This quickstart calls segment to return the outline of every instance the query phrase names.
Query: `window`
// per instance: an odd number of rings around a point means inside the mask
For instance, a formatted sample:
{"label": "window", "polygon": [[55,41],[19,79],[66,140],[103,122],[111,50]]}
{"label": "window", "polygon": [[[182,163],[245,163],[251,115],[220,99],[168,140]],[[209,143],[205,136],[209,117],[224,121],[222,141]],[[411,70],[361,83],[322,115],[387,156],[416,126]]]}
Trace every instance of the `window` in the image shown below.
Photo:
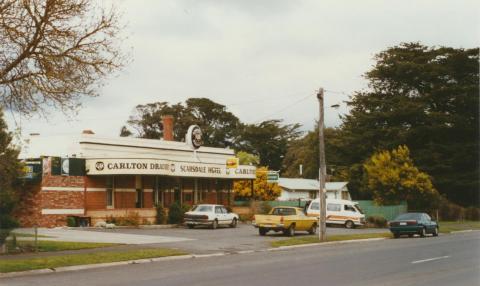
{"label": "window", "polygon": [[228,210],[224,207],[222,207],[222,210],[224,214],[228,214]]}
{"label": "window", "polygon": [[106,177],[106,207],[109,208],[113,208],[114,206],[114,191],[115,185],[114,178],[113,176],[110,176]]}
{"label": "window", "polygon": [[354,206],[350,205],[344,205],[344,210],[347,211],[356,212],[356,208],[355,210]]}
{"label": "window", "polygon": [[327,204],[327,210],[330,211],[337,211],[337,212],[341,211],[341,205],[339,204]]}
{"label": "window", "polygon": [[311,205],[310,209],[313,210],[319,210],[319,203],[317,202],[313,202]]}
{"label": "window", "polygon": [[162,195],[160,183],[160,178],[157,176],[156,175],[154,182],[154,186],[153,191],[152,193],[154,206],[158,206],[163,205]]}
{"label": "window", "polygon": [[285,216],[290,215],[294,215],[296,214],[295,209],[291,208],[275,208],[273,212],[271,213],[274,215],[280,215]]}
{"label": "window", "polygon": [[136,201],[135,199],[136,204],[136,208],[143,208],[143,189],[136,189]]}
{"label": "window", "polygon": [[216,207],[215,208],[215,213],[218,214],[222,214],[223,212],[222,213],[222,208],[218,206]]}
{"label": "window", "polygon": [[192,211],[201,212],[211,212],[212,210],[212,206],[200,205],[195,206],[192,210]]}

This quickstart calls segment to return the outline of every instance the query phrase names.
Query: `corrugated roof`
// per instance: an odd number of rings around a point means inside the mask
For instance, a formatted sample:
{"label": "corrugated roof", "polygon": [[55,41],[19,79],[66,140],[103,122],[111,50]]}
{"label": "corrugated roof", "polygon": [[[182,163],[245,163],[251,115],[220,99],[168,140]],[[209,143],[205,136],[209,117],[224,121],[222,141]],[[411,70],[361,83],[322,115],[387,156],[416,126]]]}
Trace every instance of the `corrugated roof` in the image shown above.
{"label": "corrugated roof", "polygon": [[[279,178],[279,186],[292,190],[319,190],[319,181],[314,179],[292,178]],[[342,189],[349,182],[327,182],[326,187],[327,191],[330,191]]]}

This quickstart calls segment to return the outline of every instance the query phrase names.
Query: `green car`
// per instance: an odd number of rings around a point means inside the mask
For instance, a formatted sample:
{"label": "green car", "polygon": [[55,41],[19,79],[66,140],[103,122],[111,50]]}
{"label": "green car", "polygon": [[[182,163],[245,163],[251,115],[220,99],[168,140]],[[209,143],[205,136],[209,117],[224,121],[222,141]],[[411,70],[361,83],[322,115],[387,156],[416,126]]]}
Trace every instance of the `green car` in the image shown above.
{"label": "green car", "polygon": [[438,236],[439,232],[439,227],[436,221],[432,220],[428,214],[424,213],[404,213],[395,218],[395,220],[389,222],[389,228],[395,238],[399,238],[403,234],[413,237],[416,233],[422,237],[426,237],[426,234],[431,234],[434,236]]}

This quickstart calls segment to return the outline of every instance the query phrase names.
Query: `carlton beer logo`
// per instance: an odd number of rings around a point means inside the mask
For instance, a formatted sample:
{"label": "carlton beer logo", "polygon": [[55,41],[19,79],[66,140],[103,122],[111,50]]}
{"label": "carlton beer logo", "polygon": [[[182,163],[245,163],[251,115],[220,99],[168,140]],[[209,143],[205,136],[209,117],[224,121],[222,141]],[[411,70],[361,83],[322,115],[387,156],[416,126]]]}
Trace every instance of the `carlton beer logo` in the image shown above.
{"label": "carlton beer logo", "polygon": [[96,162],[95,165],[95,167],[97,171],[101,171],[104,170],[104,166],[105,167],[103,162]]}
{"label": "carlton beer logo", "polygon": [[191,125],[188,129],[186,136],[186,141],[189,146],[193,149],[197,149],[201,146],[203,145],[202,132],[199,126],[197,125]]}

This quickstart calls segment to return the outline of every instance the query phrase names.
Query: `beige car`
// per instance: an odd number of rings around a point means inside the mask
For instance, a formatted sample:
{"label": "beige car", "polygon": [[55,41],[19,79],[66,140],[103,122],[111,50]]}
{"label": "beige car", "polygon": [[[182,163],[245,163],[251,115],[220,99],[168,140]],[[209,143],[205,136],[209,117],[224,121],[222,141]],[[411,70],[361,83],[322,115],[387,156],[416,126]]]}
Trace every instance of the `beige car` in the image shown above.
{"label": "beige car", "polygon": [[281,231],[288,236],[294,236],[296,231],[306,231],[311,234],[315,234],[318,227],[318,218],[306,216],[300,208],[279,206],[272,209],[268,215],[255,215],[254,217],[253,226],[259,229],[259,234],[263,236],[264,235],[271,230],[277,232]]}

